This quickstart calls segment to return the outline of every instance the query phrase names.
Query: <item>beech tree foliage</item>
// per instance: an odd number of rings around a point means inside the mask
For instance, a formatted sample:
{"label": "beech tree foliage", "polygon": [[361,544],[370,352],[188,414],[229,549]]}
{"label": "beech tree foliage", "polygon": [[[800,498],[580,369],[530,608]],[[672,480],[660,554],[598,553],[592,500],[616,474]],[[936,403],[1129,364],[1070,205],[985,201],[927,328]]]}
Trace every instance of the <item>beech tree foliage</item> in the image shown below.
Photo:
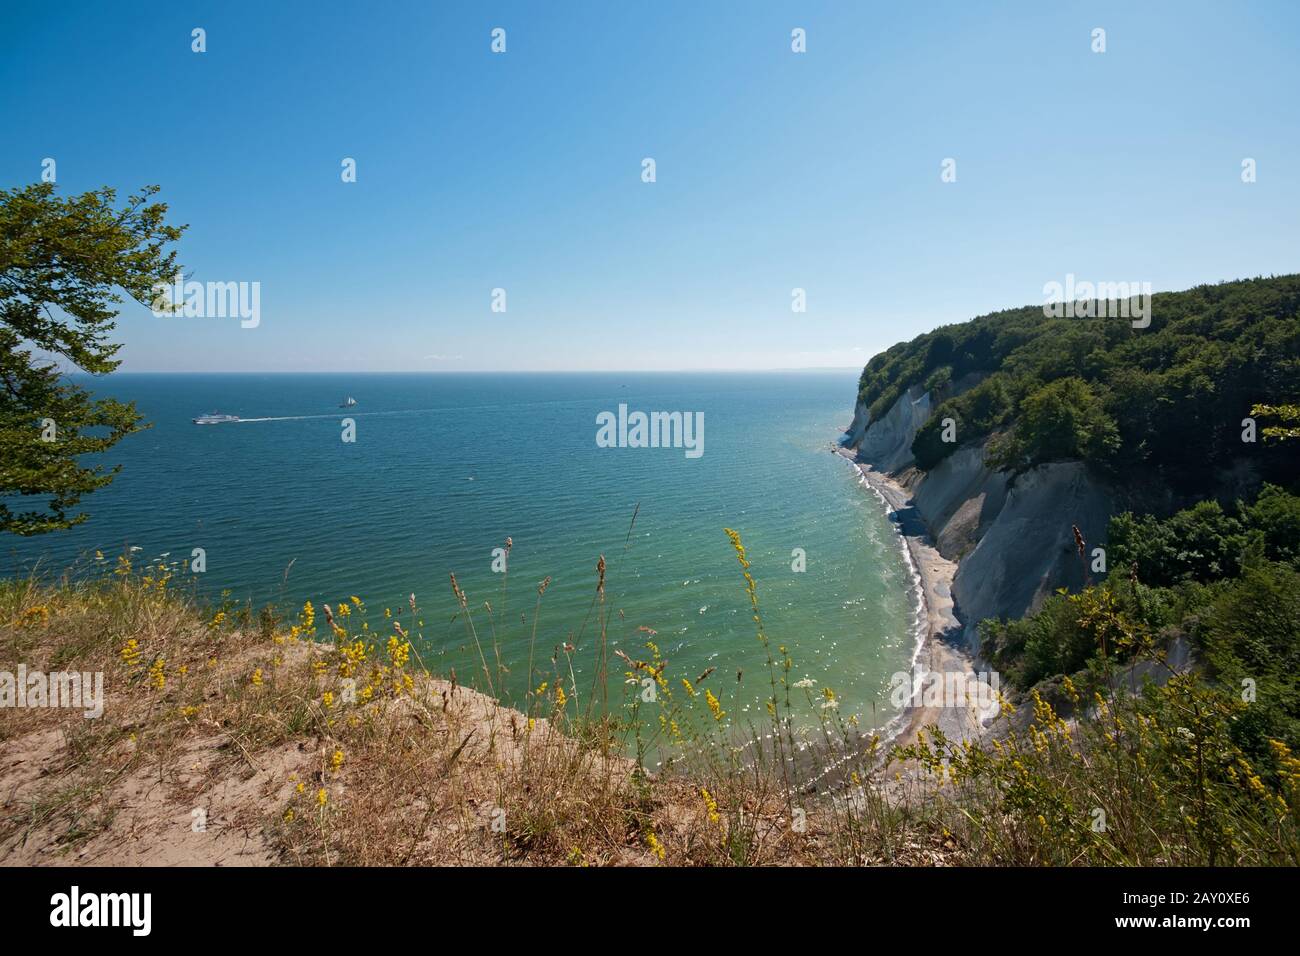
{"label": "beech tree foliage", "polygon": [[103,452],[143,425],[134,405],[92,395],[68,379],[60,362],[100,376],[119,367],[118,346],[109,339],[125,296],[150,305],[155,283],[170,281],[176,271],[174,243],[185,228],[166,224],[167,204],[151,201],[159,187],[149,186],[119,205],[115,190],[107,187],[62,199],[49,182],[0,191],[0,530],[27,536],[62,529],[84,521],[88,515],[76,510],[82,497],[111,482],[118,470],[89,462],[83,457]]}

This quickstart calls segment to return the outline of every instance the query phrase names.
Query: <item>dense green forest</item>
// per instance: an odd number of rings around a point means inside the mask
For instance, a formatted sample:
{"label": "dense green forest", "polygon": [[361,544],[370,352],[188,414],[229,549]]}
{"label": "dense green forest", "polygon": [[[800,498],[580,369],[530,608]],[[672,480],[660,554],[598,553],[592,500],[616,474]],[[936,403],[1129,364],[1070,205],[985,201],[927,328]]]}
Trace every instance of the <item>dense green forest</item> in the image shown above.
{"label": "dense green forest", "polygon": [[[1150,327],[1137,329],[1110,302],[1107,317],[1047,318],[1041,305],[1003,311],[937,329],[874,357],[862,372],[859,395],[875,421],[913,384],[932,388],[939,405],[911,446],[919,468],[931,469],[962,444],[990,440],[986,459],[995,467],[1016,471],[1047,461],[1081,459],[1117,484],[1147,482],[1166,489],[1182,500],[1214,493],[1224,471],[1252,462],[1259,470],[1258,479],[1287,483],[1300,467],[1300,445],[1243,441],[1243,421],[1257,404],[1289,405],[1300,391],[1300,274],[1230,282],[1152,296]],[[957,444],[941,441],[941,421],[951,416],[957,423]],[[957,394],[956,384],[978,383]],[[1257,422],[1261,431],[1270,423],[1266,417]]]}
{"label": "dense green forest", "polygon": [[[1189,655],[1207,684],[1203,695],[1150,695],[1145,707],[1174,702],[1167,722],[1193,727],[1204,705],[1223,717],[1221,733],[1278,794],[1296,785],[1292,753],[1300,747],[1300,440],[1295,429],[1300,378],[1300,275],[1232,282],[1153,296],[1150,327],[1134,328],[1128,318],[1046,318],[1041,306],[1004,311],[936,330],[873,358],[861,375],[860,396],[875,420],[914,384],[932,389],[938,406],[911,446],[919,468],[930,470],[962,444],[985,443],[987,465],[1014,474],[1048,461],[1083,460],[1125,509],[1111,519],[1105,544],[1109,574],[1093,574],[1079,593],[1059,592],[1022,620],[980,622],[982,654],[1013,688],[1037,694],[1065,713],[1075,708],[1078,687],[1093,692],[1168,674],[1168,660]],[[1234,786],[1240,767],[1213,757],[1196,772]],[[957,422],[958,443],[942,442],[940,421],[949,416]]]}

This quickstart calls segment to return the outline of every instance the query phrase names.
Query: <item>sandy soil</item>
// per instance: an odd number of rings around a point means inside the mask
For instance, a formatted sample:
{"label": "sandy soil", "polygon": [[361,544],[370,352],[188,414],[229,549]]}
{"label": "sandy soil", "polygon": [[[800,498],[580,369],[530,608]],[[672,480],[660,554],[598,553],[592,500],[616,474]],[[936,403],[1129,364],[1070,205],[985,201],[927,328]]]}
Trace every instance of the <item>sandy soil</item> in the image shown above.
{"label": "sandy soil", "polygon": [[[45,865],[152,866],[266,866],[284,863],[266,831],[267,820],[283,812],[296,780],[318,781],[316,770],[325,758],[324,741],[312,734],[252,753],[245,752],[234,739],[219,730],[194,737],[164,763],[151,762],[115,778],[87,804],[98,818],[95,835],[70,852],[60,842],[68,824],[33,825],[0,838],[0,867]],[[411,696],[372,705],[394,715],[417,710],[451,718],[472,730],[461,757],[465,764],[484,760],[495,764],[523,759],[517,730],[528,718],[477,692],[436,678],[420,676]],[[64,727],[52,727],[0,740],[0,819],[26,810],[42,796],[37,785],[52,778],[63,781],[70,792],[79,786]],[[317,645],[295,644],[280,651],[285,657],[310,656]],[[550,723],[542,718],[535,722],[531,739],[542,743],[551,732]],[[231,753],[243,754],[232,766]],[[80,717],[74,713],[65,719],[73,723]],[[432,792],[445,782],[430,783]],[[480,863],[495,862],[489,854]]]}
{"label": "sandy soil", "polygon": [[[0,866],[68,865],[135,866],[266,866],[276,859],[263,831],[264,816],[283,802],[288,793],[287,774],[309,767],[311,755],[292,744],[261,754],[245,773],[208,775],[207,770],[221,762],[231,741],[217,734],[190,742],[178,761],[166,767],[149,766],[123,776],[95,801],[96,809],[112,806],[110,823],[70,854],[58,842],[63,828],[36,826],[0,840]],[[58,729],[40,731],[0,743],[0,813],[8,814],[24,808],[37,794],[32,784],[50,775],[59,777],[66,758],[66,740]]]}

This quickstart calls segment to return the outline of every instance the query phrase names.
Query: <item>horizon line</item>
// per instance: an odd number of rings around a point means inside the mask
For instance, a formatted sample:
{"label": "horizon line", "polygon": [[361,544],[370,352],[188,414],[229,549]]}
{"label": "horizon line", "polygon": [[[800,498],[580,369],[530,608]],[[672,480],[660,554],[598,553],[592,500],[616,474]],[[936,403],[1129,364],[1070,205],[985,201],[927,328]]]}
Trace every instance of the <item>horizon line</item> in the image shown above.
{"label": "horizon line", "polygon": [[836,372],[859,371],[860,365],[844,366],[787,366],[752,368],[688,368],[666,369],[404,369],[392,370],[351,369],[323,370],[275,370],[219,369],[210,370],[174,369],[117,370],[99,374],[86,372],[78,368],[64,374],[97,377],[128,374],[153,375],[177,374],[190,375],[215,374],[318,375],[358,374],[431,375],[506,374],[674,374],[796,372]]}

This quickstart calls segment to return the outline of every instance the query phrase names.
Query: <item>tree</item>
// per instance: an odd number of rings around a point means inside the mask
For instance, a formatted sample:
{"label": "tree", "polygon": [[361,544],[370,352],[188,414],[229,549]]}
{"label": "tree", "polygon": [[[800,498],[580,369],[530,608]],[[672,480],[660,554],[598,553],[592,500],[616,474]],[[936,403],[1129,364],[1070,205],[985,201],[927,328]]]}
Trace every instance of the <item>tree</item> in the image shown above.
{"label": "tree", "polygon": [[1120,514],[1111,518],[1108,533],[1108,546],[1114,567],[1128,568],[1135,565],[1137,575],[1144,583],[1160,586],[1171,586],[1186,579],[1205,582],[1236,576],[1240,572],[1242,555],[1248,544],[1247,530],[1239,519],[1225,512],[1216,500],[1206,500],[1163,520],[1151,515]]}
{"label": "tree", "polygon": [[1290,562],[1300,567],[1300,496],[1293,495],[1277,485],[1265,484],[1253,505],[1242,509],[1248,527],[1263,535],[1266,555],[1270,560]]}
{"label": "tree", "polygon": [[1118,449],[1120,442],[1116,426],[1087,382],[1075,375],[1055,380],[1031,393],[1021,402],[1019,419],[1013,429],[990,447],[988,457],[991,464],[1004,469],[1018,469],[1048,461],[1078,459],[1094,462],[1105,461]]}
{"label": "tree", "polygon": [[1261,433],[1267,438],[1282,441],[1300,438],[1300,406],[1289,404],[1276,406],[1264,404],[1255,404],[1250,411],[1252,416],[1275,418],[1281,423],[1264,427]]}
{"label": "tree", "polygon": [[[60,356],[87,373],[106,374],[119,366],[118,345],[109,341],[123,293],[142,303],[152,303],[155,284],[169,282],[176,272],[175,252],[167,246],[179,239],[184,228],[166,224],[167,205],[148,201],[159,189],[150,185],[118,208],[115,190],[106,187],[69,198],[58,198],[51,183],[0,191],[0,450],[0,530],[27,536],[67,528],[86,519],[85,513],[72,513],[83,496],[111,482],[119,469],[83,464],[80,456],[104,451],[143,426],[134,406],[109,399],[94,400],[87,391],[67,381],[56,363]],[[20,506],[16,499],[31,497]]]}
{"label": "tree", "polygon": [[1238,695],[1246,685],[1254,688],[1254,698],[1234,728],[1233,737],[1246,751],[1261,757],[1269,753],[1268,738],[1282,739],[1290,746],[1300,746],[1300,618],[1300,575],[1282,563],[1266,563],[1245,569],[1240,579],[1225,590],[1204,616],[1203,644],[1209,669],[1222,685]]}

